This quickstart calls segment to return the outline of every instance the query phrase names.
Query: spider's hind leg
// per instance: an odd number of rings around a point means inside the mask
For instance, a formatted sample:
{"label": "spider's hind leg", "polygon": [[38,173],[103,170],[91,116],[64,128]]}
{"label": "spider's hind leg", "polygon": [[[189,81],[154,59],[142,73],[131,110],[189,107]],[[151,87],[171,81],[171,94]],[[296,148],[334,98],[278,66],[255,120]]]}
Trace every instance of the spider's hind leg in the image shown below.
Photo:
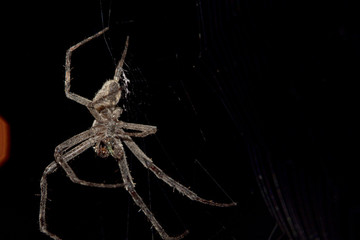
{"label": "spider's hind leg", "polygon": [[125,60],[125,59],[127,52],[129,41],[129,36],[127,36],[124,49],[122,55],[122,56],[115,70],[115,73],[113,79],[118,82],[119,82],[120,79],[123,72],[123,67]]}
{"label": "spider's hind leg", "polygon": [[66,97],[74,101],[87,107],[90,112],[94,117],[96,120],[101,121],[102,119],[98,112],[94,108],[92,102],[88,99],[72,92],[70,92],[71,72],[71,58],[73,51],[74,51],[81,46],[94,39],[98,37],[108,30],[108,28],[105,28],[97,33],[85,39],[69,48],[66,53],[65,62],[65,93]]}

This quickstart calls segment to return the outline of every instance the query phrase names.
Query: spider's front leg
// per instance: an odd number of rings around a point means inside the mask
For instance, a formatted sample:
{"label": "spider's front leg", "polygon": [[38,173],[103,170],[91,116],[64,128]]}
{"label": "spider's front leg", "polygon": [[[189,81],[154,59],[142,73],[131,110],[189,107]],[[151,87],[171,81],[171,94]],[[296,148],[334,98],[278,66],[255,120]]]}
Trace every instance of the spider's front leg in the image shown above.
{"label": "spider's front leg", "polygon": [[219,203],[199,197],[196,193],[192,191],[188,188],[173,179],[163,172],[160,168],[156,166],[153,162],[137,145],[130,137],[128,137],[123,139],[124,143],[142,164],[146,168],[153,172],[155,176],[174,188],[180,193],[186,196],[190,199],[205,204],[220,207],[229,207],[238,205],[234,202],[230,203]]}
{"label": "spider's front leg", "polygon": [[136,204],[142,211],[146,216],[156,230],[158,232],[162,239],[167,240],[178,240],[183,238],[189,231],[185,231],[183,234],[173,237],[168,235],[150,210],[146,205],[140,196],[135,189],[135,185],[132,180],[132,177],[129,170],[124,149],[120,140],[115,138],[114,152],[112,153],[113,157],[117,160],[121,173],[125,187],[128,192]]}
{"label": "spider's front leg", "polygon": [[72,169],[68,162],[72,160],[77,156],[86,150],[102,137],[102,134],[99,135],[99,129],[95,128],[92,128],[88,130],[76,135],[60,144],[55,148],[55,161],[51,162],[46,168],[43,173],[40,184],[41,192],[39,219],[40,230],[47,235],[53,239],[58,240],[62,240],[57,235],[49,231],[46,221],[46,209],[48,197],[48,191],[47,189],[48,185],[47,176],[55,172],[60,165],[64,169],[67,175],[72,182],[86,186],[94,187],[107,188],[116,188],[125,186],[123,183],[117,184],[112,184],[96,183],[83,180],[78,178],[74,171]]}
{"label": "spider's front leg", "polygon": [[57,170],[58,166],[56,162],[54,161],[48,165],[44,171],[40,181],[41,197],[40,203],[39,220],[40,231],[47,235],[53,239],[57,240],[61,240],[58,236],[48,230],[48,228],[46,220],[46,208],[47,202],[48,196],[47,198],[48,193],[47,188],[48,185],[47,180],[48,175],[49,175],[53,173]]}
{"label": "spider's front leg", "polygon": [[93,128],[90,129],[73,137],[58,145],[55,150],[54,156],[56,161],[64,170],[72,182],[86,186],[92,187],[107,188],[117,188],[125,186],[122,183],[114,184],[99,183],[91,182],[78,178],[76,174],[71,167],[68,162],[70,161],[83,152],[89,148],[93,146],[100,140],[102,136],[94,136],[98,132]]}

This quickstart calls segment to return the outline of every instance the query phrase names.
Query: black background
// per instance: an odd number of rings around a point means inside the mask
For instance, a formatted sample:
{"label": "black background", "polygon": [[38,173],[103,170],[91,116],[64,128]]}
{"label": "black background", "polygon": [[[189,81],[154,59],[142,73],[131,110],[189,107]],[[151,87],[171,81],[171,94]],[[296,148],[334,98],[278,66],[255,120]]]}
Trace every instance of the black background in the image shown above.
{"label": "black background", "polygon": [[[158,126],[158,134],[135,141],[164,171],[205,198],[222,202],[237,201],[238,207],[225,209],[201,205],[181,196],[141,167],[131,154],[127,153],[137,190],[170,235],[181,234],[186,228],[191,232],[187,239],[267,239],[276,223],[266,207],[257,184],[256,163],[271,162],[280,182],[280,190],[290,192],[287,196],[298,196],[285,199],[305,213],[302,219],[306,223],[316,211],[316,206],[331,206],[320,212],[323,222],[322,231],[292,238],[302,239],[358,239],[359,200],[355,193],[358,188],[356,163],[358,159],[355,128],[357,124],[359,64],[359,45],[358,8],[349,1],[339,1],[334,4],[305,2],[288,4],[281,1],[115,1],[111,2],[89,1],[14,2],[1,8],[9,14],[2,21],[2,65],[0,114],[9,122],[11,129],[11,155],[9,161],[0,168],[0,239],[50,239],[38,231],[39,183],[43,170],[53,159],[53,150],[61,142],[91,126],[93,119],[84,107],[66,98],[63,89],[65,52],[70,46],[110,24],[110,29],[106,34],[110,52],[102,36],[73,53],[72,91],[91,99],[105,80],[113,77],[114,61],[120,58],[126,36],[130,35],[130,45],[127,58],[127,75],[130,80],[130,94],[118,104],[125,109],[122,120]],[[124,189],[112,190],[86,188],[72,184],[61,170],[49,178],[49,228],[65,239],[160,239],[154,230],[151,234],[150,225]],[[90,150],[73,161],[75,172],[87,179],[110,182],[120,181],[120,176],[113,159],[100,159]],[[277,229],[274,237],[280,238],[281,230]],[[311,229],[310,223],[303,228]]]}

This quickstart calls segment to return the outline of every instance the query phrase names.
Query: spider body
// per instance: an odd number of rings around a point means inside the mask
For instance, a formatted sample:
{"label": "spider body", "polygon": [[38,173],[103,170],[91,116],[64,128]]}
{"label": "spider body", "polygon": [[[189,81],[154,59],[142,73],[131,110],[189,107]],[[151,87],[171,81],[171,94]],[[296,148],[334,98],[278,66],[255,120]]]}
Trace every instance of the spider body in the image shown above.
{"label": "spider body", "polygon": [[115,139],[121,139],[125,137],[119,132],[125,133],[121,130],[122,122],[118,119],[122,111],[120,107],[116,107],[111,111],[102,110],[100,114],[103,118],[107,120],[105,124],[94,120],[93,127],[101,129],[103,138],[99,139],[95,146],[93,147],[95,152],[99,157],[106,158],[110,155],[114,157],[113,147],[115,144]]}
{"label": "spider body", "polygon": [[92,104],[93,102],[93,107],[101,114],[103,109],[110,109],[108,110],[114,111],[116,106],[118,103],[121,97],[121,88],[119,83],[115,80],[109,80],[104,83],[102,87],[97,93],[93,99]]}
{"label": "spider body", "polygon": [[[70,61],[72,52],[80,46],[104,33],[108,28],[105,29],[73,46],[66,51],[65,66],[65,95],[70,99],[85,106],[95,118],[91,128],[72,137],[57,146],[54,153],[55,161],[51,162],[45,169],[40,182],[41,194],[39,220],[40,230],[53,239],[60,240],[61,238],[48,230],[46,219],[46,208],[48,197],[47,185],[48,187],[47,177],[61,167],[72,182],[86,186],[104,188],[116,188],[123,187],[130,195],[135,203],[146,216],[161,238],[165,240],[173,240],[183,238],[187,233],[187,231],[180,235],[172,237],[167,234],[135,189],[135,185],[132,179],[128,165],[124,149],[124,144],[140,162],[143,166],[153,173],[156,177],[168,184],[179,192],[192,200],[205,204],[221,207],[233,206],[237,203],[218,203],[204,199],[167,175],[158,167],[152,161],[137,145],[131,137],[145,137],[156,132],[157,128],[153,126],[141,124],[124,122],[119,119],[123,109],[117,106],[121,96],[121,88],[118,80],[128,81],[123,70],[123,66],[128,44],[128,37],[124,49],[121,59],[116,67],[113,79],[105,82],[92,100],[87,99],[74,93],[70,92],[71,70]],[[91,147],[99,157],[105,158],[111,156],[117,161],[120,171],[122,179],[122,183],[98,183],[80,179],[69,164],[73,159]]]}

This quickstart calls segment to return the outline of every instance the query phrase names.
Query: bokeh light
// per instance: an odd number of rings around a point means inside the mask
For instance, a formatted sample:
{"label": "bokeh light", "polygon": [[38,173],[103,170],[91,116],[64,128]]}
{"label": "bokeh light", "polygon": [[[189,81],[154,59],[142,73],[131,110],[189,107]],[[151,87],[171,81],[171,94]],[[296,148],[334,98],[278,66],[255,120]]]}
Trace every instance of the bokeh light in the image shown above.
{"label": "bokeh light", "polygon": [[10,147],[10,131],[9,126],[5,119],[4,118],[0,116],[0,167],[7,161],[9,157]]}

